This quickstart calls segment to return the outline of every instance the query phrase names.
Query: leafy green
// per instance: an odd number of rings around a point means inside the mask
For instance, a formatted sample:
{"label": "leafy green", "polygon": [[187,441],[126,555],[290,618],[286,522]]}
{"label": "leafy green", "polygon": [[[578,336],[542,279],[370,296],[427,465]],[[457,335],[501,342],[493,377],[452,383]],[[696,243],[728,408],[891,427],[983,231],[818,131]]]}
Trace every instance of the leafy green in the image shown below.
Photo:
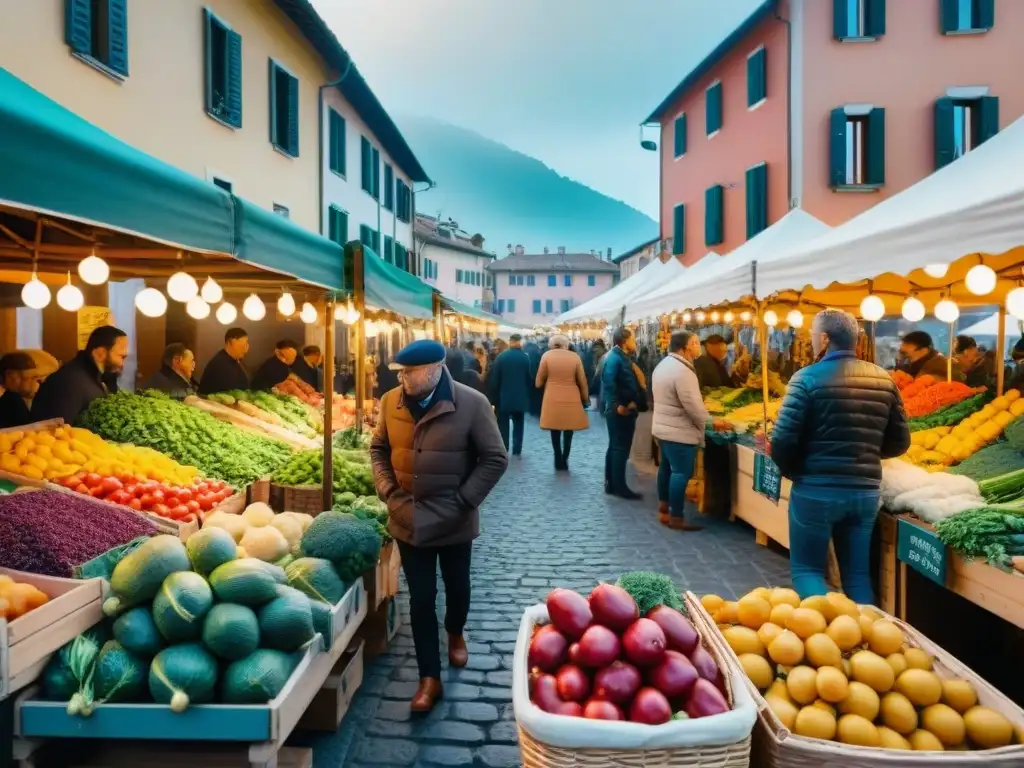
{"label": "leafy green", "polygon": [[617,585],[627,591],[636,601],[641,616],[645,616],[655,606],[663,604],[669,607],[685,613],[684,606],[680,592],[670,577],[657,573],[642,571],[624,573],[618,580]]}
{"label": "leafy green", "polygon": [[983,498],[990,503],[996,504],[1016,501],[1024,497],[1024,468],[1018,468],[1009,472],[985,479],[979,483],[979,489]]}
{"label": "leafy green", "polygon": [[367,430],[360,431],[356,427],[349,427],[334,434],[333,443],[335,449],[346,449],[367,450],[372,436]]}
{"label": "leafy green", "polygon": [[964,475],[978,482],[1010,472],[1024,466],[1024,454],[1008,442],[999,442],[981,449],[957,465],[947,469],[951,474]]}
{"label": "leafy green", "polygon": [[936,532],[941,541],[969,558],[984,557],[992,564],[1003,569],[1010,569],[1012,556],[1024,555],[1024,507],[1010,504],[992,504],[987,506],[969,510],[950,516],[936,524]]}
{"label": "leafy green", "polygon": [[1024,452],[1024,417],[1018,417],[1005,428],[1003,433],[1008,443],[1012,445],[1018,451]]}
{"label": "leafy green", "polygon": [[297,398],[291,395],[283,395],[271,392],[259,391],[232,390],[221,394],[232,400],[231,405],[235,401],[246,402],[261,409],[277,416],[292,430],[311,438],[317,435],[317,421],[313,416],[310,410]]}
{"label": "leafy green", "polygon": [[942,426],[953,426],[982,408],[993,396],[991,392],[985,391],[958,403],[944,407],[924,417],[909,419],[909,425],[911,432],[921,431]]}

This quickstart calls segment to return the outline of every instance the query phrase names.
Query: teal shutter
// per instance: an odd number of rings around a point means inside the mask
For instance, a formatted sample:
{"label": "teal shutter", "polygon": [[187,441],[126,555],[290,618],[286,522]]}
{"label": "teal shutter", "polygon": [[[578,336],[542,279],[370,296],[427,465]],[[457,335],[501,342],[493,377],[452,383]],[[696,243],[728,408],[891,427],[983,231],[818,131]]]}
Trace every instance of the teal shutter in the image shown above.
{"label": "teal shutter", "polygon": [[940,29],[943,34],[953,33],[959,31],[959,8],[960,0],[941,0],[940,17]]}
{"label": "teal shutter", "polygon": [[675,206],[673,210],[673,255],[681,255],[685,253],[685,204],[680,203]]}
{"label": "teal shutter", "polygon": [[871,37],[880,37],[884,35],[886,31],[886,0],[863,0],[865,3],[865,35]]}
{"label": "teal shutter", "polygon": [[91,0],[65,0],[65,39],[68,46],[76,53],[84,55],[92,55],[92,35]]}
{"label": "teal shutter", "polygon": [[390,164],[384,164],[384,198],[383,202],[384,208],[390,211],[394,211],[394,186],[393,169]]}
{"label": "teal shutter", "polygon": [[394,263],[393,239],[388,236],[384,236],[384,258],[389,263]]}
{"label": "teal shutter", "polygon": [[360,242],[365,246],[372,249],[372,232],[368,226],[364,225],[360,225]]}
{"label": "teal shutter", "polygon": [[829,176],[829,186],[833,188],[845,186],[847,178],[846,169],[847,159],[846,155],[847,145],[847,120],[844,107],[832,109],[830,117],[830,128],[829,141],[830,153]]}
{"label": "teal shutter", "polygon": [[226,122],[233,127],[242,128],[242,40],[240,35],[230,30],[226,30],[227,38],[227,106]]}
{"label": "teal shutter", "polygon": [[768,225],[767,184],[767,167],[765,163],[746,170],[746,238],[750,239],[766,229]]}
{"label": "teal shutter", "polygon": [[978,99],[979,107],[979,113],[977,127],[977,143],[980,144],[995,136],[999,131],[999,97],[985,96]]}
{"label": "teal shutter", "polygon": [[278,135],[276,114],[278,94],[277,91],[277,67],[271,59],[269,65],[269,111],[270,141],[275,146],[281,146],[281,141]]}
{"label": "teal shutter", "polygon": [[674,123],[674,156],[677,158],[685,154],[687,146],[687,135],[686,131],[687,127],[686,118],[686,114],[682,114],[677,117]]}
{"label": "teal shutter", "polygon": [[299,157],[299,82],[296,78],[289,76],[288,81],[287,108],[287,122],[288,132],[286,150],[293,157]]}
{"label": "teal shutter", "polygon": [[850,36],[849,34],[847,20],[847,11],[849,0],[833,0],[833,37],[837,40],[842,40]]}
{"label": "teal shutter", "polygon": [[372,147],[371,154],[372,194],[375,200],[380,200],[380,154],[378,149]]}
{"label": "teal shutter", "polygon": [[875,108],[868,114],[866,144],[866,183],[873,185],[884,185],[886,161],[885,154],[885,108]]}
{"label": "teal shutter", "polygon": [[934,116],[934,137],[935,169],[937,170],[951,163],[955,158],[954,115],[954,100],[948,97],[943,97],[935,101]]}
{"label": "teal shutter", "polygon": [[126,0],[107,0],[107,39],[108,47],[106,64],[117,73],[128,77],[128,29]]}
{"label": "teal shutter", "polygon": [[718,184],[707,189],[705,195],[705,244],[709,246],[720,244],[724,241],[723,202],[723,188]]}
{"label": "teal shutter", "polygon": [[372,194],[372,149],[366,137],[362,135],[361,140],[361,186],[362,190]]}
{"label": "teal shutter", "polygon": [[747,102],[749,108],[766,98],[766,49],[762,48],[747,58]]}
{"label": "teal shutter", "polygon": [[719,82],[706,91],[706,134],[710,135],[716,131],[720,130],[722,126],[722,84]]}
{"label": "teal shutter", "polygon": [[208,9],[203,9],[204,49],[204,97],[205,109],[210,115],[214,114],[213,77],[214,66],[212,48],[212,44],[214,17]]}
{"label": "teal shutter", "polygon": [[994,28],[994,0],[975,0],[975,5],[977,17],[975,21],[977,29],[984,30],[988,30]]}
{"label": "teal shutter", "polygon": [[332,172],[343,174],[342,166],[343,134],[341,116],[334,110],[328,107],[328,157],[329,167]]}
{"label": "teal shutter", "polygon": [[329,209],[329,233],[328,238],[342,246],[347,242],[348,230],[348,217],[347,213],[332,205]]}

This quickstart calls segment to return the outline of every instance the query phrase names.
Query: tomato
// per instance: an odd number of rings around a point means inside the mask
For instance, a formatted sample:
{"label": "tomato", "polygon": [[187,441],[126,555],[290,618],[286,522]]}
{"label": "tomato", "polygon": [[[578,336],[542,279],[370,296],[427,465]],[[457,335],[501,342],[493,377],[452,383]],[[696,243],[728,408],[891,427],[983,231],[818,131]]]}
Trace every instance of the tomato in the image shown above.
{"label": "tomato", "polygon": [[74,488],[75,492],[80,494],[89,495],[89,488],[83,483],[81,483]]}
{"label": "tomato", "polygon": [[130,483],[124,487],[124,491],[132,497],[138,496],[138,485],[135,483]]}
{"label": "tomato", "polygon": [[195,514],[190,513],[181,518],[181,522],[187,523],[191,523],[195,522],[197,518]]}
{"label": "tomato", "polygon": [[216,502],[212,493],[207,492],[200,495],[197,500],[201,510],[206,511],[210,510]]}
{"label": "tomato", "polygon": [[137,498],[133,498],[128,501],[127,506],[134,510],[138,511],[142,511],[142,505],[141,501]]}
{"label": "tomato", "polygon": [[197,494],[205,493],[210,489],[210,485],[207,481],[202,481],[195,486],[195,490]]}
{"label": "tomato", "polygon": [[188,508],[184,505],[178,505],[170,509],[170,516],[175,519],[180,519],[185,517],[189,512]]}
{"label": "tomato", "polygon": [[199,502],[195,500],[190,500],[184,503],[189,512],[196,513],[198,514],[201,510],[201,506]]}
{"label": "tomato", "polygon": [[107,500],[117,504],[123,505],[127,503],[130,499],[129,495],[123,490],[117,490],[106,496]]}
{"label": "tomato", "polygon": [[116,477],[105,477],[100,484],[100,486],[104,491],[106,495],[116,491],[120,491],[123,487],[123,483]]}
{"label": "tomato", "polygon": [[179,488],[176,492],[178,497],[182,502],[186,502],[190,501],[193,497],[193,493],[191,489],[187,488]]}
{"label": "tomato", "polygon": [[151,512],[163,517],[169,517],[169,508],[165,504],[161,503],[157,503],[153,505]]}
{"label": "tomato", "polygon": [[103,477],[95,473],[87,473],[82,481],[90,488],[98,487],[103,481]]}
{"label": "tomato", "polygon": [[152,493],[152,492],[160,487],[156,481],[150,480],[143,480],[139,485],[148,493]]}
{"label": "tomato", "polygon": [[146,493],[139,498],[142,508],[147,510],[152,508],[156,502],[152,494]]}
{"label": "tomato", "polygon": [[154,502],[164,502],[165,498],[165,492],[161,488],[157,487],[148,493],[153,497]]}
{"label": "tomato", "polygon": [[97,486],[88,489],[88,494],[93,498],[102,498],[106,495],[103,488],[101,486]]}
{"label": "tomato", "polygon": [[65,487],[74,490],[81,482],[80,478],[74,475],[63,478],[61,478],[58,482]]}

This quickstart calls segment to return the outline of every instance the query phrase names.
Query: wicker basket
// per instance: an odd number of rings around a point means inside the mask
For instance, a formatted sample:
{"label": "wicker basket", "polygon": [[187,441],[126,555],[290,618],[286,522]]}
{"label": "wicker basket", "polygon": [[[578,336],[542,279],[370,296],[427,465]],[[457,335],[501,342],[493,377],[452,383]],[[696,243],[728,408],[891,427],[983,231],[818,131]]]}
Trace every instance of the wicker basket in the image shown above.
{"label": "wicker basket", "polygon": [[[775,715],[757,689],[743,676],[759,710],[758,722],[755,727],[752,765],[767,768],[928,768],[977,768],[984,765],[994,768],[1021,768],[1024,764],[1024,745],[1016,744],[999,749],[967,752],[910,752],[851,746],[799,736],[789,731]],[[967,679],[975,687],[981,704],[1001,712],[1017,727],[1018,734],[1024,732],[1024,711],[950,654],[908,625],[889,615],[880,612],[902,629],[909,645],[921,648],[933,656],[935,669],[941,677]],[[695,595],[687,593],[685,598],[690,614],[703,636],[710,639],[733,670],[742,672],[738,660],[711,618]]]}
{"label": "wicker basket", "polygon": [[270,485],[271,487],[270,477],[267,476],[255,481],[247,488],[246,499],[246,505],[257,502],[270,503]]}
{"label": "wicker basket", "polygon": [[315,516],[323,512],[323,493],[322,486],[285,486],[270,484],[270,505],[273,510],[278,513],[287,511],[303,513]]}

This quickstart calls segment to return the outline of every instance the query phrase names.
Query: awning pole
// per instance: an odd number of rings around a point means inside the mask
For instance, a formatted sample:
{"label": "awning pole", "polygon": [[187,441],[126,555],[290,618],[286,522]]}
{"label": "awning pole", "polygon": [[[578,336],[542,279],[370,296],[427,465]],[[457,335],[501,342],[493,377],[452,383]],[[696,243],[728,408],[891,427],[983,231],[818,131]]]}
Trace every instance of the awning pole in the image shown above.
{"label": "awning pole", "polygon": [[1006,343],[1005,334],[1006,313],[1005,304],[1000,304],[998,314],[998,324],[996,351],[996,388],[997,396],[1001,396],[1004,392],[1005,358],[1005,347]]}
{"label": "awning pole", "polygon": [[362,433],[364,417],[364,405],[366,398],[366,375],[365,300],[365,251],[361,244],[357,251],[354,261],[354,289],[355,308],[358,313],[355,331],[355,370],[356,426],[358,432]]}
{"label": "awning pole", "polygon": [[952,381],[952,372],[953,358],[955,350],[955,323],[951,322],[949,325],[949,349],[947,359],[947,382]]}
{"label": "awning pole", "polygon": [[334,299],[328,299],[325,305],[324,322],[324,416],[322,490],[323,495],[322,504],[323,510],[330,510],[333,506],[333,460],[332,456],[333,440],[333,412],[335,361],[335,329],[336,321],[334,315],[336,305]]}

